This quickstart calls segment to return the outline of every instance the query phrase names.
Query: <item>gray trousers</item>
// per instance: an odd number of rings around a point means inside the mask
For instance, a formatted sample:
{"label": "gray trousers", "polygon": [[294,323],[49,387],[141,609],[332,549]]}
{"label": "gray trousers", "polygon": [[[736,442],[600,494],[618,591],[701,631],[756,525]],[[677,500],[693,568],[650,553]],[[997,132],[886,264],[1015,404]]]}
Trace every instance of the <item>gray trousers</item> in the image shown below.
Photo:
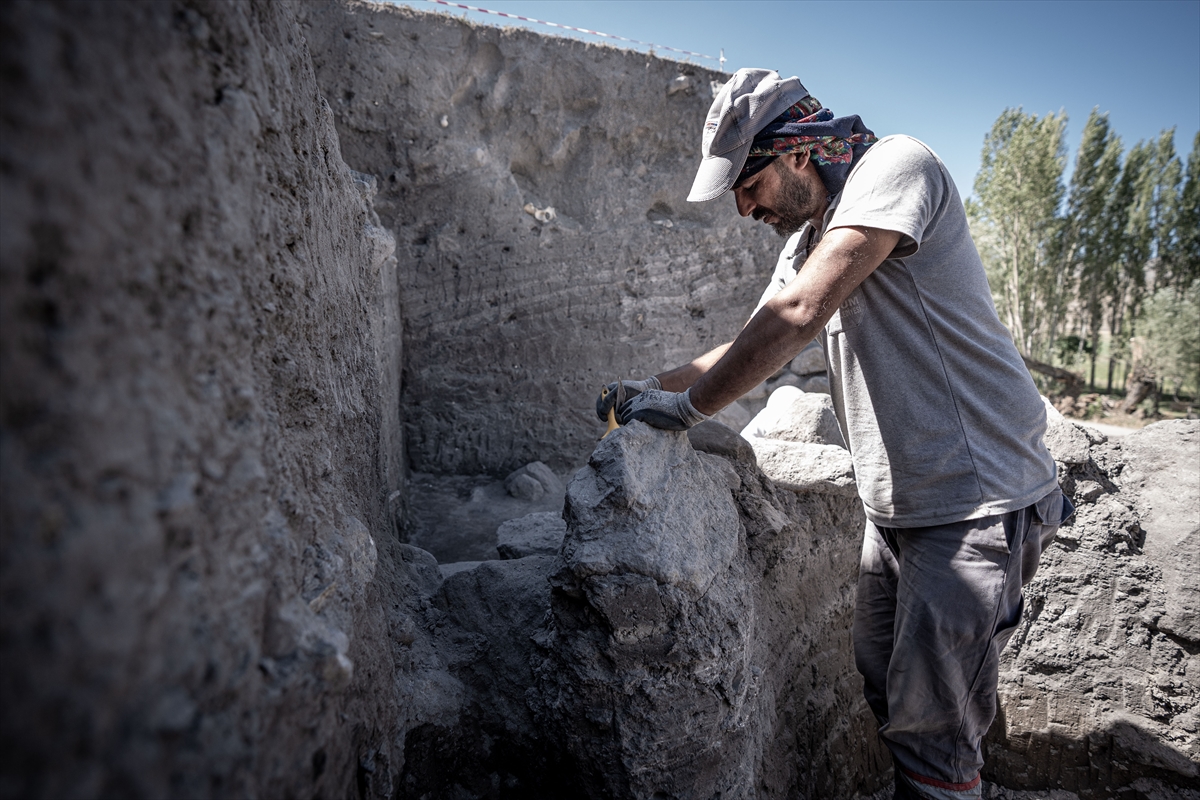
{"label": "gray trousers", "polygon": [[980,796],[981,742],[995,716],[999,655],[1018,623],[1023,607],[1022,588],[1034,576],[1041,553],[1053,538],[1059,525],[1075,510],[1057,488],[1039,502],[1020,511],[944,525],[919,528],[886,528],[867,523],[859,575],[853,633],[856,666],[864,678],[866,700],[880,723],[879,733],[896,761],[896,798],[971,798]]}

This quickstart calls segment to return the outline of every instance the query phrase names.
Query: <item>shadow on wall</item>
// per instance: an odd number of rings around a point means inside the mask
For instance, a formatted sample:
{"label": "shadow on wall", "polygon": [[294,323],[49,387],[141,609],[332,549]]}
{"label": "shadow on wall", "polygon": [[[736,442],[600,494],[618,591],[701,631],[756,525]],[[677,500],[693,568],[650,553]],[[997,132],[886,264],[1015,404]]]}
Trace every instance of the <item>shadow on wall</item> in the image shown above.
{"label": "shadow on wall", "polygon": [[410,731],[405,740],[405,771],[400,780],[399,800],[466,798],[481,800],[566,800],[580,797],[578,786],[578,768],[550,742],[530,740],[507,731],[494,729],[472,716],[464,716],[460,727],[450,730],[430,723]]}
{"label": "shadow on wall", "polygon": [[1008,733],[1005,713],[1002,707],[985,741],[986,766],[983,772],[983,779],[1019,790],[1068,790],[1087,800],[1101,800],[1114,797],[1154,800],[1165,798],[1192,800],[1200,797],[1200,766],[1180,750],[1163,741],[1158,735],[1133,721],[1113,722],[1082,737],[1072,737],[1048,731],[1015,731]]}

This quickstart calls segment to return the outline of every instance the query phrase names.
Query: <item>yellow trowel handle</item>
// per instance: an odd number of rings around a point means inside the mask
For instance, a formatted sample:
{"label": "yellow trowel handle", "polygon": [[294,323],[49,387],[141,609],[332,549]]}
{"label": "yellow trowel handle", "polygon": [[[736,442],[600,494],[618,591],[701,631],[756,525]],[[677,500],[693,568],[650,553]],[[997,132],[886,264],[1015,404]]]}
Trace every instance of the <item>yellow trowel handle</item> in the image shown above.
{"label": "yellow trowel handle", "polygon": [[[615,412],[615,407],[609,409],[607,415],[608,425],[605,434],[601,437],[603,438],[620,426],[616,419]],[[609,392],[606,386],[601,393],[602,397],[607,397]]]}

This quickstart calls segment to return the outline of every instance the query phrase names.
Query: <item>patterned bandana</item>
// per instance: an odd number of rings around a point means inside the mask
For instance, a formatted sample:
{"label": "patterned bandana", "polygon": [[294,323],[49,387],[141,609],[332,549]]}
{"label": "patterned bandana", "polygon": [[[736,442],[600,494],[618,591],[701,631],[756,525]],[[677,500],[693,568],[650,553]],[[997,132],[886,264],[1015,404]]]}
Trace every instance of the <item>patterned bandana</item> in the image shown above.
{"label": "patterned bandana", "polygon": [[877,138],[862,122],[857,115],[837,118],[815,98],[810,96],[801,100],[775,119],[756,135],[745,163],[735,183],[735,187],[770,164],[778,156],[791,153],[807,152],[831,197],[840,192],[853,164]]}

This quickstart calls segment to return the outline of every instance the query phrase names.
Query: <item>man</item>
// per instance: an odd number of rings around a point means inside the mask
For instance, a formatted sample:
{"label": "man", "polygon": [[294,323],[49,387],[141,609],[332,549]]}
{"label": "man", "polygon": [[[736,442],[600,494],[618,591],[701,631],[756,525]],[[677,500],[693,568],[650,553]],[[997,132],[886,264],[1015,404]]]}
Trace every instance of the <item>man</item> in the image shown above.
{"label": "man", "polygon": [[[941,161],[919,141],[901,135],[877,140],[857,117],[833,118],[794,77],[785,80],[770,70],[742,69],[724,86],[709,110],[702,141],[703,157],[689,200],[708,201],[732,189],[738,210],[792,237],[759,307],[735,340],[667,373],[625,384],[627,400],[617,412],[621,423],[638,420],[669,430],[683,430],[715,413],[776,372],[817,335],[823,335],[835,412],[853,458],[858,489],[867,517],[853,629],[856,665],[864,678],[865,695],[896,764],[896,798],[979,798],[982,740],[995,714],[999,654],[1020,618],[1022,586],[1032,578],[1040,554],[1071,509],[1058,488],[1054,463],[1042,441],[1046,420],[1042,401],[994,307],[957,190]],[[611,391],[596,404],[603,418],[616,394]]]}

